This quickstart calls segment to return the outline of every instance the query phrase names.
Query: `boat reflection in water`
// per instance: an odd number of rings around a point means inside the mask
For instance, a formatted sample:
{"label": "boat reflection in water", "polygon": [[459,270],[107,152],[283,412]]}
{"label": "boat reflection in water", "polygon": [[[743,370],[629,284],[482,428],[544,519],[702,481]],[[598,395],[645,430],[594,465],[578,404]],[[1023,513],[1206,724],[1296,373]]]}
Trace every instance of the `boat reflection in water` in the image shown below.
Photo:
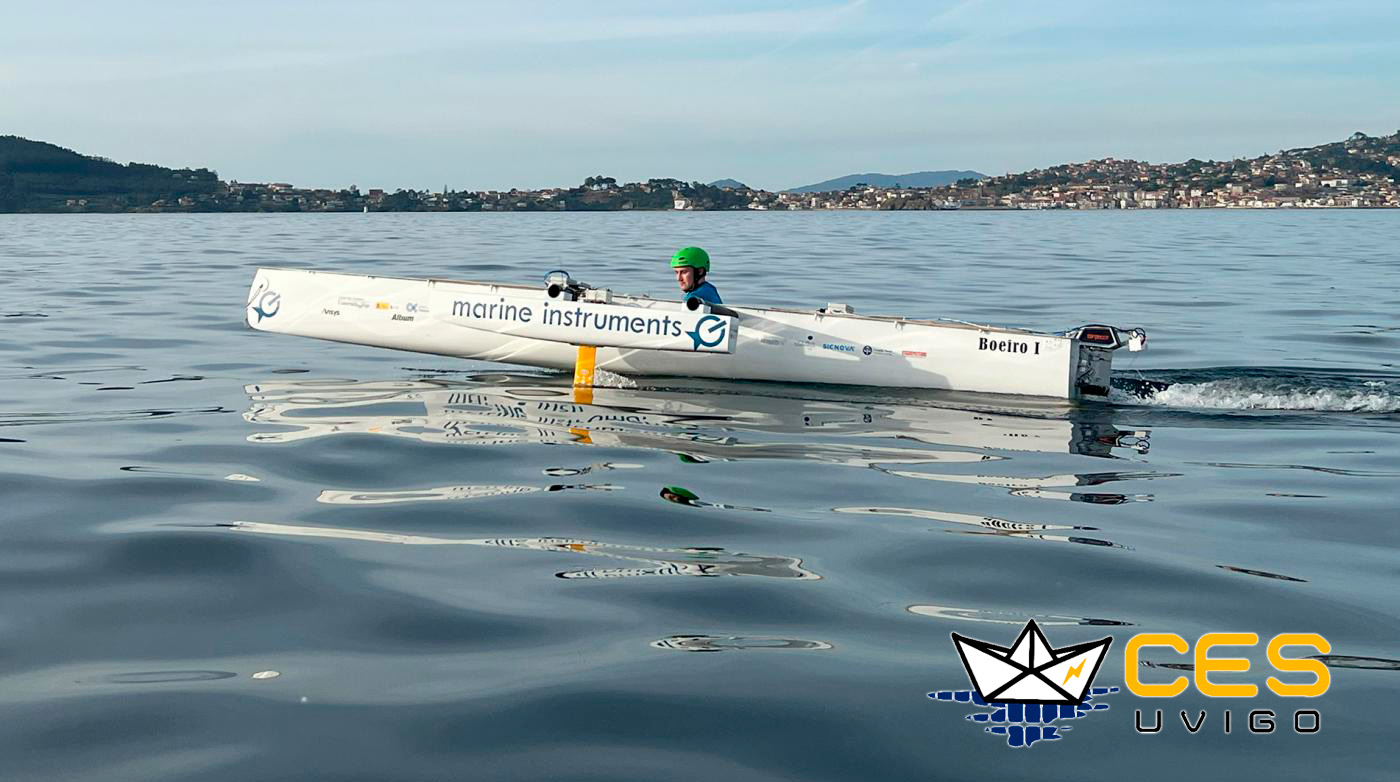
{"label": "boat reflection in water", "polygon": [[707,547],[653,547],[561,538],[457,538],[391,533],[379,531],[243,521],[218,526],[243,534],[320,538],[403,545],[464,546],[522,549],[562,553],[594,555],[628,562],[628,567],[561,571],[556,576],[567,579],[600,579],[647,576],[754,576],[815,581],[821,577],[803,568],[801,560],[791,557],[754,555]]}
{"label": "boat reflection in water", "polygon": [[459,485],[398,491],[347,491],[325,490],[317,497],[317,501],[328,504],[369,505],[442,500],[459,500],[573,490],[582,491],[610,491],[618,488],[608,484],[552,484],[545,486],[517,485]]}
{"label": "boat reflection in water", "polygon": [[758,636],[724,636],[687,634],[670,636],[649,643],[651,647],[665,650],[695,652],[714,652],[730,650],[831,650],[833,645],[825,641]]}
{"label": "boat reflection in water", "polygon": [[1095,527],[1022,522],[987,516],[931,510],[895,507],[840,507],[831,509],[838,513],[861,514],[918,518],[951,524],[975,527],[980,529],[951,529],[947,531],[968,534],[990,535],[1055,542],[1074,543],[1124,549],[1128,547],[1099,538],[1077,534],[1057,534],[1052,531],[1065,530],[1097,530]]}
{"label": "boat reflection in water", "polygon": [[[1144,499],[1148,496],[1058,491],[1053,487],[1092,486],[1114,481],[1167,477],[1138,470],[1031,476],[983,474],[987,464],[1005,471],[1019,453],[1071,454],[1116,459],[1147,451],[1148,432],[1120,430],[1107,419],[1109,411],[1054,407],[939,407],[925,400],[873,397],[869,392],[842,390],[861,399],[839,398],[826,389],[783,388],[783,397],[760,385],[697,387],[674,389],[596,388],[578,391],[552,377],[491,374],[471,380],[352,381],[298,380],[249,385],[248,422],[281,428],[252,434],[248,440],[269,445],[337,435],[379,435],[475,446],[550,444],[596,446],[665,452],[692,463],[760,459],[795,460],[872,469],[897,477],[1002,487],[1020,496],[1113,504]],[[243,532],[410,544],[494,546],[599,555],[627,561],[629,566],[560,572],[561,578],[748,575],[801,579],[819,578],[792,557],[731,553],[719,548],[660,548],[561,538],[459,539],[240,521],[233,528]],[[878,506],[834,508],[841,513],[893,516],[938,522],[944,529],[1025,539],[1124,548],[1086,533],[1093,527],[1034,523],[929,509]],[[474,499],[548,492],[606,492],[622,487],[601,481],[536,485],[478,484],[387,490],[327,489],[317,499],[324,504],[366,505]],[[749,512],[772,511],[705,501],[685,487],[665,486],[660,497],[683,506]],[[553,478],[574,478],[642,466],[610,460],[581,467],[548,467],[543,472]]]}
{"label": "boat reflection in water", "polygon": [[[826,398],[829,393],[801,388],[789,390],[802,398],[737,392],[731,387],[696,388],[694,383],[684,390],[595,388],[578,395],[572,387],[540,377],[490,376],[495,383],[436,380],[389,381],[282,381],[245,386],[252,404],[244,416],[250,423],[290,427],[282,431],[260,431],[247,438],[256,443],[284,443],[329,435],[372,434],[412,438],[428,442],[491,445],[556,443],[661,450],[693,462],[754,459],[806,460],[884,470],[903,477],[985,483],[1022,491],[1052,486],[1090,485],[1121,479],[1112,472],[1038,478],[958,475],[953,477],[888,470],[884,465],[962,464],[1005,460],[995,451],[1067,453],[1106,457],[1147,451],[1148,432],[1120,430],[1106,419],[1107,414],[1064,407],[995,410],[941,407],[909,400]],[[634,466],[603,463],[582,471]],[[1133,471],[1122,478],[1157,477]],[[550,475],[572,474],[565,468],[554,468]]]}
{"label": "boat reflection in water", "polygon": [[1126,503],[1152,501],[1152,495],[1056,490],[1062,487],[1096,486],[1113,481],[1148,480],[1181,476],[1177,473],[1145,472],[1114,472],[1066,474],[1026,477],[987,475],[959,475],[884,469],[886,473],[899,477],[1007,488],[1012,496],[1113,505]]}
{"label": "boat reflection in water", "polygon": [[908,606],[907,610],[912,613],[944,620],[950,620],[1013,625],[1022,628],[1029,619],[1042,626],[1132,626],[1132,622],[1114,619],[1039,613],[1030,613],[1022,611],[1002,609],[998,610],[962,607],[921,604]]}

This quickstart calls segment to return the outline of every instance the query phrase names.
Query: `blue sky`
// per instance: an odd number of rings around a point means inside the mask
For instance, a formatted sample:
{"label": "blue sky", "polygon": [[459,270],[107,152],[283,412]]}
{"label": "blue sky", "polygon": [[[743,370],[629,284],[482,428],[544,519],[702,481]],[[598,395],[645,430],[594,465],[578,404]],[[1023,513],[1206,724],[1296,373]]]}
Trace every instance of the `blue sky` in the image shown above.
{"label": "blue sky", "polygon": [[851,173],[956,168],[995,174],[1106,156],[1164,161],[1247,156],[1342,138],[1357,130],[1380,135],[1400,129],[1400,2],[1011,2],[987,0],[944,2],[434,2],[341,2],[83,2],[52,4],[6,2],[0,34],[0,134],[20,135],[115,159],[216,168],[224,179],[291,182],[297,185],[477,189],[571,185],[600,172],[624,181],[663,176],[706,181],[728,176],[774,190]]}

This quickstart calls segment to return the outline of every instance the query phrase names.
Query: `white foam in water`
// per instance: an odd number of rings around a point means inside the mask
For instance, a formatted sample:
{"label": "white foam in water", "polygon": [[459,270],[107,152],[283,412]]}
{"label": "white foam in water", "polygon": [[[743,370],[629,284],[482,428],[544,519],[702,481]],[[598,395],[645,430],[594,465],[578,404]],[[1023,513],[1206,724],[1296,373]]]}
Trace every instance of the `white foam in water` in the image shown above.
{"label": "white foam in water", "polygon": [[598,369],[594,371],[593,382],[593,386],[600,387],[626,389],[634,389],[638,388],[637,383],[633,380],[624,376],[613,373],[603,369]]}
{"label": "white foam in water", "polygon": [[1138,397],[1116,388],[1111,390],[1110,401],[1115,403],[1171,407],[1240,410],[1282,410],[1383,413],[1400,412],[1400,397],[1385,391],[1386,381],[1370,381],[1365,383],[1366,391],[1341,389],[1281,387],[1276,383],[1262,383],[1256,379],[1235,378],[1197,383],[1176,383],[1145,397]]}

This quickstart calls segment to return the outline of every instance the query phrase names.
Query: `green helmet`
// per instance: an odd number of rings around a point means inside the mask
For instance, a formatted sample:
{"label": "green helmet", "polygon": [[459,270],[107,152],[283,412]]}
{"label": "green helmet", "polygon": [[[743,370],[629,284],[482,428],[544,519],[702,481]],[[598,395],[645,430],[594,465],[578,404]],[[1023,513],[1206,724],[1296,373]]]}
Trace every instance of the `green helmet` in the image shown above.
{"label": "green helmet", "polygon": [[666,486],[661,489],[660,495],[665,498],[669,494],[678,499],[688,502],[693,502],[699,500],[699,497],[693,492],[683,487],[677,486]]}
{"label": "green helmet", "polygon": [[699,247],[690,246],[679,249],[673,256],[670,263],[671,268],[691,267],[708,271],[710,267],[710,261],[707,252]]}

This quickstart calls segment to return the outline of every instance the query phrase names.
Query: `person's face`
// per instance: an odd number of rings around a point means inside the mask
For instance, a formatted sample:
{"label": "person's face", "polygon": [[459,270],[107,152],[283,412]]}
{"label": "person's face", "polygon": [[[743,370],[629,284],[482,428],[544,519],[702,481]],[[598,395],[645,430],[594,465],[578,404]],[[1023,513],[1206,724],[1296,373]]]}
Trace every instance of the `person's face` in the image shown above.
{"label": "person's face", "polygon": [[694,501],[666,489],[661,489],[660,496],[664,499],[673,503],[691,506],[694,505]]}
{"label": "person's face", "polygon": [[698,286],[698,277],[697,270],[692,267],[679,267],[674,269],[679,287],[683,292],[689,292]]}

